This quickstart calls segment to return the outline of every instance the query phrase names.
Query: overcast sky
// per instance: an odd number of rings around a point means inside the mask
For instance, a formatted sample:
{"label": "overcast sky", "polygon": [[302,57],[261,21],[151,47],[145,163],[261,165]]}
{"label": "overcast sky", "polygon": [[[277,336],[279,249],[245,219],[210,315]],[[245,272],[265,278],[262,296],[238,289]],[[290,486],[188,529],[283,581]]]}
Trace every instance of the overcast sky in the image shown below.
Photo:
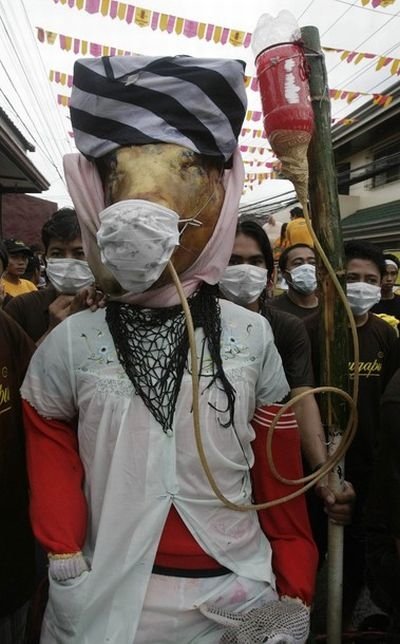
{"label": "overcast sky", "polygon": [[[40,195],[64,205],[70,203],[62,173],[62,154],[75,150],[73,140],[68,133],[71,129],[68,108],[57,105],[56,94],[70,94],[70,88],[49,81],[50,69],[72,74],[74,60],[79,56],[61,50],[57,42],[53,45],[39,43],[36,27],[84,40],[149,55],[168,55],[181,54],[240,58],[247,62],[246,75],[255,74],[252,49],[219,44],[153,30],[70,7],[54,0],[0,0],[0,105],[37,149],[30,157],[51,184],[50,190]],[[283,8],[291,10],[301,26],[314,25],[319,28],[322,46],[400,58],[400,0],[395,0],[390,6],[373,9],[371,0],[364,8],[360,0],[205,0],[140,0],[140,7],[180,17],[248,32],[252,32],[259,16],[266,12],[275,15]],[[376,72],[376,60],[366,60],[356,65],[342,61],[339,53],[326,53],[329,87],[357,92],[382,93],[399,78],[390,74],[390,64]],[[290,187],[287,181],[266,181],[246,193],[243,201],[251,201],[282,192]],[[370,98],[359,98],[350,105],[343,101],[332,101],[332,117],[343,118]],[[259,94],[248,89],[248,110],[261,110]],[[267,146],[267,141],[249,136],[240,142],[248,145]],[[257,153],[244,155],[245,160],[267,158]],[[245,127],[259,129],[260,123],[247,121]],[[258,172],[268,172],[267,168],[259,167]]]}

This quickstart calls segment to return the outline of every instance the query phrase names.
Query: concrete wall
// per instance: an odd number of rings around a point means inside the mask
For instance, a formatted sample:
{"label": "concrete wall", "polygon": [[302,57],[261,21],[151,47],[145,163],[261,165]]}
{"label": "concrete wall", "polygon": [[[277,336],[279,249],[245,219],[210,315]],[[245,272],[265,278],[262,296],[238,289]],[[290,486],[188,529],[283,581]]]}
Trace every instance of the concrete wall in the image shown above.
{"label": "concrete wall", "polygon": [[41,243],[41,229],[44,223],[58,208],[57,203],[40,198],[22,194],[3,194],[1,198],[2,200],[1,210],[2,214],[2,237],[5,239],[13,237],[21,240],[28,244]]}
{"label": "concrete wall", "polygon": [[339,204],[341,219],[343,219],[356,212],[360,207],[360,196],[343,195],[339,195]]}

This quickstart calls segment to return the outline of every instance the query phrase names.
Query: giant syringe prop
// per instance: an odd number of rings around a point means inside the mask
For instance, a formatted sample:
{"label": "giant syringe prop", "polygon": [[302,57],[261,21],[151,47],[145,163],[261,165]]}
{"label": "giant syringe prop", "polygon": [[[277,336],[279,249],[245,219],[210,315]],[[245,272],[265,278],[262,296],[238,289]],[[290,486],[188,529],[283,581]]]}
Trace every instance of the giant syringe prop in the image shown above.
{"label": "giant syringe prop", "polygon": [[[342,287],[345,283],[344,257],[334,159],[331,135],[331,118],[327,76],[317,28],[308,26],[300,32],[290,12],[282,11],[274,21],[268,14],[261,17],[254,33],[253,42],[264,117],[264,127],[272,148],[282,163],[282,174],[293,182],[299,200],[302,204],[307,225],[318,253],[318,270],[321,313],[320,322],[320,345],[321,363],[320,382],[323,387],[335,387],[348,391],[349,358],[347,329],[350,322],[354,346],[354,361],[353,400],[356,405],[358,394],[358,342],[355,324]],[[329,644],[341,643],[343,560],[343,527],[329,521],[328,544],[328,591],[327,640]],[[343,399],[329,393],[321,398],[321,416],[328,435],[329,455],[334,455],[342,442],[348,411]],[[344,459],[329,473],[329,486],[336,492],[341,490],[344,479]],[[308,193],[313,215],[312,225],[308,213]],[[354,413],[352,435],[355,431],[356,417]]]}

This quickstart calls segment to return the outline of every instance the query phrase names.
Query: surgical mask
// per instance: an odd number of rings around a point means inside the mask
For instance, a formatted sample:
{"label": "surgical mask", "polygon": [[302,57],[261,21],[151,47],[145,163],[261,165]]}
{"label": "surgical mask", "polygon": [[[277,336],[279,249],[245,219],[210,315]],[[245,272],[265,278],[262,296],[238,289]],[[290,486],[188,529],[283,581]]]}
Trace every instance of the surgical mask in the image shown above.
{"label": "surgical mask", "polygon": [[291,279],[290,285],[298,292],[305,295],[313,293],[317,287],[316,270],[315,266],[311,264],[303,264],[295,268],[290,271]]}
{"label": "surgical mask", "polygon": [[61,293],[74,295],[81,289],[94,283],[95,279],[87,262],[85,261],[72,258],[49,258],[47,261],[46,273],[49,280],[56,290]]}
{"label": "surgical mask", "polygon": [[100,212],[99,216],[101,224],[97,234],[97,240],[100,250],[102,262],[111,272],[125,290],[134,294],[141,293],[147,290],[159,279],[179,242],[179,233],[178,226],[179,218],[176,212],[156,203],[138,199],[130,199],[115,203]]}
{"label": "surgical mask", "polygon": [[347,284],[347,299],[354,315],[360,316],[368,312],[381,298],[381,291],[380,286],[375,285],[364,282],[352,282]]}
{"label": "surgical mask", "polygon": [[239,265],[233,265],[226,268],[219,283],[219,288],[224,297],[237,304],[242,305],[246,305],[255,302],[260,296],[266,285],[268,273],[266,269],[248,264],[241,264]]}

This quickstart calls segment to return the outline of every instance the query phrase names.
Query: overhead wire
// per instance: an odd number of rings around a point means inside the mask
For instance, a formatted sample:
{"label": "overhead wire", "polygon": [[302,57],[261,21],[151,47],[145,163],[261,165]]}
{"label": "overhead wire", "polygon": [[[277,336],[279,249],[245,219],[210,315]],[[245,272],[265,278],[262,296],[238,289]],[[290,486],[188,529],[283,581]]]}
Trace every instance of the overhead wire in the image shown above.
{"label": "overhead wire", "polygon": [[[343,85],[345,86],[349,83],[351,83],[362,76],[376,65],[376,61],[372,61],[364,67],[362,71],[358,71],[350,75],[342,81]],[[385,22],[378,28],[370,34],[354,47],[354,50],[358,50],[362,45],[382,30],[392,20],[398,16],[400,12],[396,12],[395,14],[391,14]],[[329,32],[331,28],[353,8],[362,9],[354,1],[351,5],[347,2],[342,3],[350,6],[348,7],[338,19],[337,19],[323,32],[322,36]],[[332,67],[328,69],[328,77],[336,69],[346,61],[341,60]],[[385,56],[390,53],[393,49],[397,47],[397,42],[395,45],[391,45],[386,52],[380,55]],[[348,106],[344,106],[336,112],[336,115],[348,111]],[[383,83],[385,81],[381,81],[379,84]],[[368,93],[370,93],[370,89]]]}
{"label": "overhead wire", "polygon": [[321,37],[322,37],[332,29],[332,27],[340,21],[354,6],[355,4],[358,0],[354,0],[353,5],[350,5],[338,18],[334,20],[331,24],[325,31],[321,33]]}
{"label": "overhead wire", "polygon": [[[10,18],[9,13],[7,23],[5,22],[7,14],[3,8],[3,16],[0,16],[0,21],[7,38],[10,48],[19,64],[19,68],[15,67],[14,71],[19,75],[20,82],[22,72],[22,86],[29,88],[33,103],[29,105],[29,109],[12,79],[3,65],[7,77],[12,86],[31,125],[37,133],[37,138],[41,140],[41,145],[37,144],[40,151],[50,163],[65,185],[64,179],[59,167],[51,155],[55,153],[55,158],[62,158],[64,151],[59,145],[51,130],[48,126],[48,122],[43,113],[43,105],[39,100],[27,71],[28,66],[23,62],[19,50],[16,46],[17,39],[10,23]],[[49,132],[48,140],[44,141],[43,137],[36,124],[35,119],[44,125],[44,130]]]}
{"label": "overhead wire", "polygon": [[[48,161],[54,166],[55,165],[51,157],[46,150],[44,141],[41,137],[39,130],[34,126],[37,132],[38,139],[42,139],[40,144],[38,140],[34,134],[30,131],[25,122],[21,119],[20,115],[3,90],[0,88],[1,93],[10,107],[15,118],[17,118],[22,126],[27,132],[29,136],[33,141],[38,149],[40,149]],[[15,85],[1,60],[0,61],[0,65],[5,73],[13,89],[20,101],[22,106],[25,110],[29,118],[29,111],[25,107],[24,102],[21,97]]]}
{"label": "overhead wire", "polygon": [[[378,7],[374,7],[372,8],[365,5],[361,5],[356,3],[353,6],[361,11],[369,11],[374,13],[375,14],[379,13],[387,16],[389,12],[378,9]],[[343,4],[348,4],[350,3],[345,0],[332,0],[335,2]]]}
{"label": "overhead wire", "polygon": [[[38,98],[34,89],[28,73],[22,59],[16,46],[15,47],[15,42],[10,33],[11,29],[9,30],[4,22],[3,18],[4,17],[0,16],[0,20],[9,42],[14,52],[19,64],[22,71],[23,76],[37,105],[39,117],[41,120],[42,116],[42,106]],[[26,112],[31,120],[33,120],[28,109],[20,95],[13,81],[11,81],[9,74],[6,72],[9,79]],[[56,147],[57,152],[62,155],[61,149]],[[53,137],[50,137],[51,142]],[[29,106],[32,108],[32,105]]]}
{"label": "overhead wire", "polygon": [[[386,22],[385,22],[378,28],[370,34],[354,47],[354,51],[358,51],[361,46],[367,42],[374,36],[382,30],[390,22],[396,17],[398,17],[400,12],[395,13],[397,14],[392,14]],[[341,60],[332,67],[333,68],[328,69],[328,75],[338,67],[346,61]],[[376,63],[375,62],[371,62],[372,66]]]}
{"label": "overhead wire", "polygon": [[[371,61],[368,65],[363,71],[354,74],[344,81],[345,83],[352,82],[370,70],[376,65],[376,61]],[[365,93],[373,94],[373,90],[377,88],[384,83],[388,81],[388,78],[386,77],[370,88]],[[338,109],[335,113],[335,118],[339,115],[346,111],[348,116],[350,116],[352,112],[348,112],[348,104]],[[380,55],[385,57],[389,54],[400,45],[400,41],[393,45],[386,51]],[[361,96],[352,101],[352,104],[361,99],[366,99],[365,102],[366,104],[370,99],[364,96]]]}
{"label": "overhead wire", "polygon": [[[53,102],[54,96],[47,81],[48,75],[48,71],[45,66],[37,40],[31,32],[31,39],[37,52],[37,56],[43,71],[43,78],[46,78],[46,82],[44,85],[47,91],[48,95]],[[68,145],[70,151],[73,151],[73,147],[71,144],[64,126],[64,123],[59,110],[56,110],[55,113],[60,124],[61,130],[65,137],[65,140]],[[20,2],[27,24],[30,25],[29,17],[26,8],[24,0],[20,0]]]}
{"label": "overhead wire", "polygon": [[304,10],[296,17],[297,21],[299,21],[304,15],[308,10],[314,2],[316,0],[311,0]]}
{"label": "overhead wire", "polygon": [[[360,78],[373,68],[376,64],[376,60],[372,60],[359,71],[352,73],[342,81],[343,86],[353,82]],[[367,41],[382,30],[390,21],[399,16],[400,11],[393,14],[391,14],[385,22],[357,45],[356,44],[355,50],[357,50]],[[333,26],[338,22],[353,8],[363,9],[356,4],[357,0],[350,5],[347,2],[343,3],[350,6],[324,31],[322,35],[328,33]],[[335,113],[335,119],[345,113],[348,115],[354,110],[350,110],[350,103],[339,108]],[[391,52],[397,48],[400,43],[396,42],[379,56],[387,57]],[[336,69],[346,61],[341,60],[328,70],[328,77]],[[385,78],[364,93],[372,93],[372,90],[386,82],[387,82],[387,78]],[[309,3],[305,9],[300,15],[299,18],[308,10],[312,3]],[[354,100],[356,101],[364,98],[366,103],[369,100],[365,97],[361,96]]]}

